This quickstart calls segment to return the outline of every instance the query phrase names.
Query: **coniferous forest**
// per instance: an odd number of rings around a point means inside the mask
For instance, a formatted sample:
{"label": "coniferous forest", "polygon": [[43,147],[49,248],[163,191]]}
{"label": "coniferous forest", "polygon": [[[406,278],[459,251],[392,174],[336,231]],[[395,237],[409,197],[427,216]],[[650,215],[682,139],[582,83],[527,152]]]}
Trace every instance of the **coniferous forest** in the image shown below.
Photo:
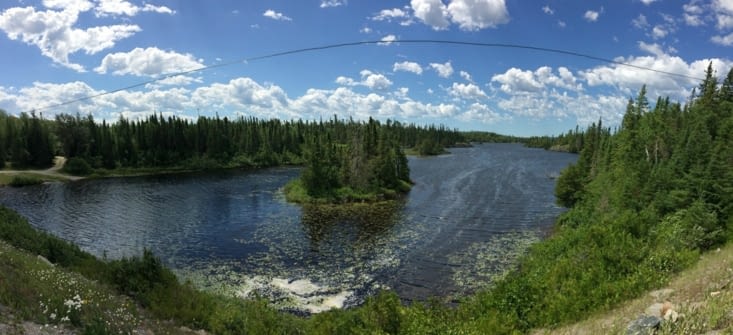
{"label": "coniferous forest", "polygon": [[460,132],[440,126],[420,126],[388,120],[384,123],[372,119],[362,122],[340,120],[335,117],[325,122],[265,120],[241,117],[237,119],[199,117],[195,122],[175,117],[166,117],[154,114],[143,120],[133,121],[122,118],[113,124],[95,122],[92,116],[60,114],[53,120],[45,120],[39,115],[22,113],[18,119],[0,110],[0,161],[8,161],[13,168],[45,168],[51,165],[55,154],[70,158],[64,170],[70,174],[85,175],[95,170],[102,173],[117,169],[173,169],[194,170],[239,167],[260,167],[295,164],[304,164],[306,168],[301,179],[296,183],[292,200],[302,202],[309,198],[329,198],[335,200],[364,200],[375,196],[388,197],[409,190],[409,169],[403,148],[411,149],[423,155],[435,155],[443,152],[444,148],[466,140]]}

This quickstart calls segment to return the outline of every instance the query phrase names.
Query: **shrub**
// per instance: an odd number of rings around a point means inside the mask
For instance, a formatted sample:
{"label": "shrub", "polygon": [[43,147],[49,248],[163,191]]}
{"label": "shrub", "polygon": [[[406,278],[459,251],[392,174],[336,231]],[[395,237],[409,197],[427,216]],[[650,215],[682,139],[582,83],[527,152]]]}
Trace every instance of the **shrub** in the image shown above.
{"label": "shrub", "polygon": [[91,174],[92,169],[88,162],[81,158],[77,157],[73,157],[68,160],[63,167],[63,171],[69,174],[74,175],[78,175],[82,176]]}
{"label": "shrub", "polygon": [[39,178],[35,176],[23,175],[17,175],[13,177],[14,178],[10,181],[9,185],[13,187],[19,187],[26,186],[35,185],[43,183],[43,179]]}

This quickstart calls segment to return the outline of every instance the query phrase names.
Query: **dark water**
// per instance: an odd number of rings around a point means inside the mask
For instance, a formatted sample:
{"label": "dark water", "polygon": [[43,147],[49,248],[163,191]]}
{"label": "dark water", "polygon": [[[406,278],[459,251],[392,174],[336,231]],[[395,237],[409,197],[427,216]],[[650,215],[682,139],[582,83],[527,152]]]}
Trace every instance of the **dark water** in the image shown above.
{"label": "dark water", "polygon": [[438,296],[449,300],[487,285],[497,276],[508,269],[527,246],[542,237],[562,210],[553,203],[554,178],[562,168],[577,158],[573,155],[526,148],[512,144],[485,144],[470,148],[451,149],[453,154],[429,158],[410,158],[410,165],[415,186],[404,201],[376,206],[351,206],[346,210],[301,207],[285,203],[279,190],[286,182],[299,174],[299,168],[278,168],[262,170],[94,180],[48,184],[17,189],[0,188],[0,203],[19,211],[35,226],[75,243],[95,255],[115,258],[140,254],[143,248],[149,248],[182,277],[206,288],[240,296],[262,294],[283,308],[316,312],[327,308],[358,304],[368,295],[385,288],[395,290],[405,301]]}

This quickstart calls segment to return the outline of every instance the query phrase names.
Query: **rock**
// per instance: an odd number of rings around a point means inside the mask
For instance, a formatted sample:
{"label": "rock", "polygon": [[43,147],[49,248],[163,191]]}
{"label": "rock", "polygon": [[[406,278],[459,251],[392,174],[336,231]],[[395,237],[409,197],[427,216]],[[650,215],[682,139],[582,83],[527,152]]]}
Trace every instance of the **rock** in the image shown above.
{"label": "rock", "polygon": [[662,321],[661,317],[655,316],[646,316],[646,315],[638,318],[630,323],[627,327],[626,331],[626,335],[644,335],[653,334],[656,329],[658,328]]}
{"label": "rock", "polygon": [[675,322],[679,319],[680,316],[681,315],[672,309],[669,309],[664,313],[663,318],[665,321],[666,322],[670,322],[674,323]]}
{"label": "rock", "polygon": [[649,295],[655,299],[657,301],[663,301],[669,299],[670,295],[675,292],[673,291],[675,290],[667,288],[665,289],[661,289],[650,292]]}
{"label": "rock", "polygon": [[645,310],[645,315],[652,316],[662,317],[663,315],[662,311],[663,305],[662,303],[654,303]]}

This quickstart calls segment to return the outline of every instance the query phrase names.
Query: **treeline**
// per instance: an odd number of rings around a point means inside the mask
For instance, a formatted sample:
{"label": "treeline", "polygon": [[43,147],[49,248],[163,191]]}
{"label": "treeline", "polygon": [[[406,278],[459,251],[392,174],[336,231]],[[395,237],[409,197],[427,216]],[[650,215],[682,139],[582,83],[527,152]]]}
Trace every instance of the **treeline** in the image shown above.
{"label": "treeline", "polygon": [[610,309],[619,302],[636,297],[644,291],[664,285],[670,276],[697,261],[700,253],[728,241],[733,231],[733,69],[720,86],[710,66],[692,101],[682,105],[661,97],[651,108],[643,86],[636,98],[629,101],[622,123],[616,132],[596,124],[575,138],[582,140],[578,162],[563,171],[557,182],[556,191],[558,202],[572,208],[560,217],[553,237],[534,246],[522,260],[520,268],[488,292],[478,295],[465,305],[471,315],[496,315],[499,324],[524,331],[537,327],[550,327],[578,320],[600,310]]}
{"label": "treeline", "polygon": [[442,148],[463,141],[462,133],[440,126],[421,126],[388,120],[384,123],[373,120],[362,122],[334,118],[324,122],[263,120],[252,117],[241,117],[234,119],[215,117],[200,117],[194,121],[177,117],[165,117],[155,113],[142,120],[120,119],[114,123],[98,122],[91,116],[60,114],[53,121],[45,120],[37,115],[23,113],[17,118],[0,110],[0,163],[8,162],[15,168],[35,167],[40,168],[51,166],[54,154],[82,160],[94,169],[179,167],[188,168],[208,168],[242,166],[268,166],[284,164],[300,164],[304,162],[304,145],[320,135],[328,133],[332,141],[343,143],[350,141],[354,130],[364,128],[371,124],[400,146],[407,148],[414,148],[425,143]]}
{"label": "treeline", "polygon": [[497,133],[480,131],[467,131],[462,133],[466,141],[466,142],[489,143],[515,143],[524,142],[528,139],[525,138],[514,136],[498,134]]}
{"label": "treeline", "polygon": [[[561,134],[557,136],[534,136],[521,140],[527,147],[542,148],[547,150],[560,151],[574,153],[579,153],[583,147],[586,137],[593,132],[591,129],[582,130],[578,125],[574,130],[570,130],[566,133]],[[599,120],[598,123],[593,123],[590,128],[602,128],[602,120]]]}

